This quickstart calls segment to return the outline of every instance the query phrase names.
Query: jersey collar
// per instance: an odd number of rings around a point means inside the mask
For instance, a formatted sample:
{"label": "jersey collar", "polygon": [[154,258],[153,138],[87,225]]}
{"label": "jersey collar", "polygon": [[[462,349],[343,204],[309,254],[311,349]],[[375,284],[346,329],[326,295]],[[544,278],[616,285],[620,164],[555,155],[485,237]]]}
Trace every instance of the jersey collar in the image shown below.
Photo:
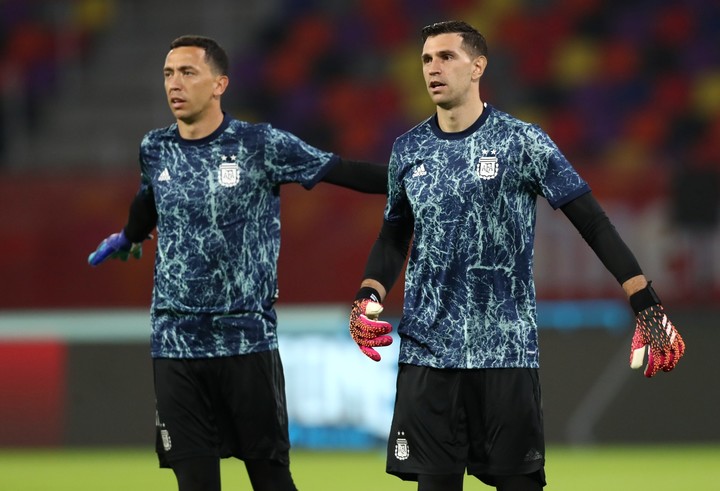
{"label": "jersey collar", "polygon": [[175,136],[178,143],[187,146],[200,146],[212,141],[217,138],[220,134],[226,130],[230,123],[232,118],[223,110],[223,119],[219,127],[210,134],[202,138],[194,140],[188,140],[181,137],[176,124],[175,129]]}
{"label": "jersey collar", "polygon": [[430,127],[437,138],[448,140],[458,140],[464,138],[478,130],[485,122],[490,114],[493,110],[492,106],[484,102],[484,109],[476,121],[465,130],[451,133],[445,132],[440,128],[437,117],[437,113],[430,118]]}

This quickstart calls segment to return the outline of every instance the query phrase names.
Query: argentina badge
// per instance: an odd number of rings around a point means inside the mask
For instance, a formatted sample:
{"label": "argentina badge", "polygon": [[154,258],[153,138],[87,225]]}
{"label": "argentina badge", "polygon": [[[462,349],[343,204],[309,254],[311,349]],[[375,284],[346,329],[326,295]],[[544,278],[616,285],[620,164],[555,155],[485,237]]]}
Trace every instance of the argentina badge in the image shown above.
{"label": "argentina badge", "polygon": [[482,150],[483,154],[477,165],[477,172],[480,178],[485,179],[494,179],[497,175],[499,166],[496,151]]}
{"label": "argentina badge", "polygon": [[406,438],[404,438],[404,432],[398,432],[398,437],[396,441],[394,452],[395,457],[399,460],[407,460],[410,455],[410,449],[409,444]]}
{"label": "argentina badge", "polygon": [[221,186],[228,187],[232,187],[238,184],[240,179],[240,169],[235,161],[236,157],[232,155],[231,161],[227,161],[227,156],[222,156],[222,162],[218,170],[218,179]]}

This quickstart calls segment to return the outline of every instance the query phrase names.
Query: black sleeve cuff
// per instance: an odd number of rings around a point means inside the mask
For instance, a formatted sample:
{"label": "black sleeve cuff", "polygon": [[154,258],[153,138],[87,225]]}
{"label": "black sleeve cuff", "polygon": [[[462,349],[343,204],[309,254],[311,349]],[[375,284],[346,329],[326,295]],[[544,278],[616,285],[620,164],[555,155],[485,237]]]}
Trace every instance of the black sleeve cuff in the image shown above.
{"label": "black sleeve cuff", "polygon": [[354,300],[359,300],[370,299],[375,302],[380,303],[380,295],[378,291],[371,287],[362,287],[358,292]]}
{"label": "black sleeve cuff", "polygon": [[636,314],[652,306],[661,304],[661,301],[649,282],[648,285],[644,288],[633,294],[629,298],[631,306]]}

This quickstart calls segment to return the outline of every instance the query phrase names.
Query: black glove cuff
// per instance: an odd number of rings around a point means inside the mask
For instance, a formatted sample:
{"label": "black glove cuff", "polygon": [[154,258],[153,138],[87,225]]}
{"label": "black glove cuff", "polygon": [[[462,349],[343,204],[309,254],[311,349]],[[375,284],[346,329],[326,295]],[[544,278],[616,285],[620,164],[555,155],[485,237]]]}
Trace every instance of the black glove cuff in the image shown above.
{"label": "black glove cuff", "polygon": [[649,282],[646,287],[631,295],[629,299],[631,306],[636,314],[652,306],[661,304],[661,301]]}
{"label": "black glove cuff", "polygon": [[373,301],[379,303],[381,298],[379,292],[375,289],[371,287],[362,287],[358,292],[355,298],[355,300],[371,299]]}

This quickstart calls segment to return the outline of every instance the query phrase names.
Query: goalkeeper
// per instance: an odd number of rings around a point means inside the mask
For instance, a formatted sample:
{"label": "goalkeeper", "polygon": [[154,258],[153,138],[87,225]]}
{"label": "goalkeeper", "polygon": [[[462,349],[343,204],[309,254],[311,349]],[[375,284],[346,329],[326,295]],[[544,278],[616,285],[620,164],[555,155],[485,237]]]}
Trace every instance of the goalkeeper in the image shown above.
{"label": "goalkeeper", "polygon": [[538,491],[545,485],[545,452],[533,275],[533,246],[537,196],[541,196],[565,214],[623,288],[638,318],[631,348],[631,367],[641,368],[647,350],[646,377],[674,369],[684,351],[684,342],[666,315],[660,301],[637,262],[582,179],[545,133],[481,101],[479,83],[487,65],[487,46],[483,36],[466,22],[439,22],[423,29],[422,63],[426,86],[437,112],[396,140],[390,160],[387,201],[383,225],[369,256],[363,280],[350,314],[350,333],[365,355],[376,361],[381,358],[377,348],[392,343],[389,324],[380,320],[381,303],[399,275],[409,250],[402,315],[397,329],[401,340],[396,399],[387,452],[387,472],[406,480],[418,481],[418,491],[461,491],[465,472],[502,491]]}
{"label": "goalkeeper", "polygon": [[368,193],[385,194],[387,187],[387,166],[348,161],[310,146],[294,136],[265,124],[252,124],[234,119],[222,111],[219,100],[228,86],[228,61],[226,53],[213,39],[197,36],[183,36],[172,43],[163,68],[167,101],[176,120],[176,124],[149,132],[142,141],[140,152],[141,182],[123,230],[106,238],[88,260],[94,266],[109,258],[140,257],[140,244],[157,225],[158,237],[151,316],[152,329],[151,342],[156,400],[157,452],[161,466],[173,469],[180,491],[220,491],[220,458],[233,456],[243,460],[254,490],[296,491],[289,467],[289,437],[283,373],[276,333],[277,264],[280,242],[280,185],[295,182],[309,189],[321,181]]}

